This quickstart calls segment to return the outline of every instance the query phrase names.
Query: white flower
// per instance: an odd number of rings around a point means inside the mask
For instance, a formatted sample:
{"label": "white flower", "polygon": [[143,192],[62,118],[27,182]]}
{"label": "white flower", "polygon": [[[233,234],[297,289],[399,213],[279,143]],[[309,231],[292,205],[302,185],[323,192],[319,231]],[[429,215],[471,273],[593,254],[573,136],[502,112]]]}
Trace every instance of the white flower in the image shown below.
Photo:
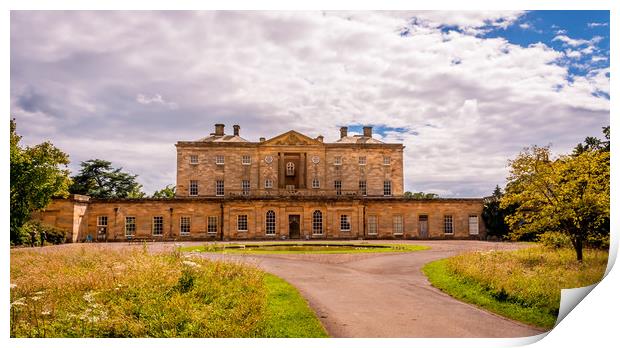
{"label": "white flower", "polygon": [[184,259],[183,264],[191,267],[198,267],[200,266],[196,263],[192,261],[185,260]]}
{"label": "white flower", "polygon": [[41,312],[42,315],[49,315],[52,313],[48,310],[46,311]]}
{"label": "white flower", "polygon": [[30,298],[34,301],[37,301],[41,299],[41,297],[39,296],[33,296]]}
{"label": "white flower", "polygon": [[25,301],[24,303],[25,298],[21,298],[16,300],[12,303],[11,302],[11,306],[25,306]]}
{"label": "white flower", "polygon": [[83,295],[83,299],[89,303],[94,301],[94,295],[98,294],[96,293],[98,292],[88,292]]}
{"label": "white flower", "polygon": [[10,285],[10,289],[13,289],[17,287],[17,285],[12,283]]}
{"label": "white flower", "polygon": [[46,292],[44,291],[39,291],[34,293],[36,295],[42,295]]}

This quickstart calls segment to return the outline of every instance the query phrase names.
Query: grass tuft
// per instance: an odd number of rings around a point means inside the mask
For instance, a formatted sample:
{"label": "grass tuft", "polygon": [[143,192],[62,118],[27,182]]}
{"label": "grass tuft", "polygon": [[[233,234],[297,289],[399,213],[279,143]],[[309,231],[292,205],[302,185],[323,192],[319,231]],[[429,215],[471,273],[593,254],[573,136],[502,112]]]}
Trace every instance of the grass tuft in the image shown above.
{"label": "grass tuft", "polygon": [[555,250],[542,247],[533,247],[514,251],[494,251],[469,253],[429,263],[423,269],[432,285],[456,298],[518,321],[544,328],[552,328],[555,323],[559,309],[561,289],[583,287],[600,281],[606,268],[608,253],[600,250],[586,250],[582,264],[576,261],[572,249],[559,249]]}

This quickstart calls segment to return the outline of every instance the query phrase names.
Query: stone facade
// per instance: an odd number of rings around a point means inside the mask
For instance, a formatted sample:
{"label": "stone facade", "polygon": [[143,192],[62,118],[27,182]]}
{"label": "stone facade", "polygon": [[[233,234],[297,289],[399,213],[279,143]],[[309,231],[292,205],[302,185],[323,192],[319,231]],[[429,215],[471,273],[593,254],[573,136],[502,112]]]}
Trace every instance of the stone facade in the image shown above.
{"label": "stone facade", "polygon": [[[159,240],[233,240],[338,239],[479,239],[484,237],[485,231],[481,218],[482,199],[450,199],[410,200],[402,198],[298,197],[284,200],[278,197],[253,199],[233,196],[225,199],[205,198],[91,200],[85,203],[83,195],[61,200],[56,200],[37,217],[43,221],[71,231],[70,241],[100,240],[111,241],[126,241],[130,239]],[[272,218],[272,231],[268,226],[268,213]],[[215,223],[215,228],[208,229],[209,220]],[[182,231],[181,225],[184,218],[186,229]],[[244,216],[246,222],[240,224],[239,219]],[[70,213],[80,210],[79,214]]]}
{"label": "stone facade", "polygon": [[175,199],[123,199],[103,200],[77,195],[55,201],[33,217],[68,231],[67,241],[190,240],[377,239],[480,239],[486,236],[481,217],[483,199],[447,199],[415,200],[403,198],[403,144],[385,144],[372,137],[372,128],[364,127],[364,135],[348,136],[347,127],[342,127],[340,139],[333,143],[324,143],[322,135],[313,139],[295,131],[290,131],[268,140],[261,138],[259,142],[249,142],[239,136],[240,126],[234,126],[234,135],[224,134],[224,125],[218,124],[211,135],[197,141],[177,142],[177,194]]}

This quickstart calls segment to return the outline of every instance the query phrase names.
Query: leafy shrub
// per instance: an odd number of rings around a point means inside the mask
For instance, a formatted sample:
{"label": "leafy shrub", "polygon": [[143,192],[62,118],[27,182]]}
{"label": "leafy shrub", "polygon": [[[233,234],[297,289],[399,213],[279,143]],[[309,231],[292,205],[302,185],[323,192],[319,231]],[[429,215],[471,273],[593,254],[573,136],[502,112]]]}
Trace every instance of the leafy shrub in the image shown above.
{"label": "leafy shrub", "polygon": [[24,244],[32,246],[40,246],[42,243],[47,244],[63,244],[66,240],[66,231],[50,225],[41,222],[36,220],[31,220],[22,226],[20,233],[20,238],[21,244]]}
{"label": "leafy shrub", "polygon": [[588,236],[585,244],[589,247],[592,248],[608,250],[609,248],[610,242],[610,238],[609,234],[605,235],[600,235],[596,234],[598,235],[590,235]]}
{"label": "leafy shrub", "polygon": [[571,247],[571,241],[569,236],[563,233],[559,232],[546,232],[538,236],[538,242],[542,243],[545,246],[552,249],[567,248]]}

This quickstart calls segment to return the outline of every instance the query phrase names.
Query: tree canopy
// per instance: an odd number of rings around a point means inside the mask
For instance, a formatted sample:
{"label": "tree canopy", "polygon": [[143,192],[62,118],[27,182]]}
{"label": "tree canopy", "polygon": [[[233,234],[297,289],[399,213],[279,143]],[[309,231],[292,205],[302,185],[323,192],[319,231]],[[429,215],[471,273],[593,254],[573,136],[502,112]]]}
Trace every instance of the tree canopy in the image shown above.
{"label": "tree canopy", "polygon": [[155,191],[152,196],[152,198],[174,198],[176,193],[176,186],[172,185],[167,185],[166,187],[160,190]]}
{"label": "tree canopy", "polygon": [[21,228],[29,220],[32,213],[47,206],[53,197],[65,197],[68,193],[68,188],[70,184],[68,165],[69,161],[68,155],[47,141],[32,147],[20,145],[21,137],[16,132],[16,122],[11,119],[10,124],[10,237],[12,244],[22,244]]}
{"label": "tree canopy", "polygon": [[439,198],[439,196],[438,195],[434,193],[430,193],[418,192],[413,193],[409,191],[404,192],[404,197],[410,199],[432,199]]}
{"label": "tree canopy", "polygon": [[489,235],[503,238],[507,236],[510,230],[508,225],[505,221],[505,217],[512,211],[514,211],[514,207],[512,206],[508,209],[504,209],[500,207],[500,202],[503,195],[501,188],[497,185],[492,195],[492,196],[485,198],[482,215],[486,227]]}
{"label": "tree canopy", "polygon": [[610,153],[605,147],[593,146],[587,147],[582,145],[580,152],[572,155],[563,155],[553,159],[548,147],[540,147],[534,146],[526,149],[510,162],[510,174],[506,191],[501,200],[501,208],[516,206],[515,212],[506,217],[506,222],[510,225],[512,238],[517,238],[524,234],[545,231],[556,231],[569,235],[578,260],[582,260],[583,243],[591,235],[607,230],[604,225],[609,223],[610,199]]}
{"label": "tree canopy", "polygon": [[136,181],[137,175],[133,175],[123,172],[121,168],[113,168],[111,162],[99,159],[93,159],[81,163],[81,168],[78,174],[73,177],[73,183],[70,188],[71,193],[87,195],[96,198],[108,199],[109,198],[141,198],[146,195],[141,191],[142,185]]}

